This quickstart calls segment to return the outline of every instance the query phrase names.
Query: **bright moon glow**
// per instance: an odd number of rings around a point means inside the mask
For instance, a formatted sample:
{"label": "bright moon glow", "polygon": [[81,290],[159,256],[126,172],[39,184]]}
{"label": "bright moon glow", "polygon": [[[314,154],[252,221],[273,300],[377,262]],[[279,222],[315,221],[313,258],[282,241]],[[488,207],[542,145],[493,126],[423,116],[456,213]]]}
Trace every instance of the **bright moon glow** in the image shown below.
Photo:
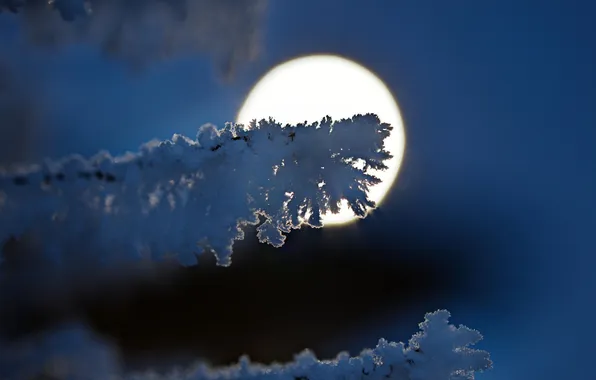
{"label": "bright moon glow", "polygon": [[[277,66],[270,71],[256,84],[247,97],[237,116],[237,122],[247,125],[254,119],[258,120],[272,118],[283,124],[313,123],[328,115],[335,120],[352,117],[357,114],[375,113],[380,120],[393,126],[391,134],[385,141],[385,149],[394,157],[385,163],[389,168],[384,171],[371,170],[368,172],[380,178],[382,182],[370,188],[369,197],[379,205],[395,181],[402,161],[405,145],[405,135],[401,115],[397,104],[391,92],[379,78],[367,69],[352,61],[334,55],[314,55],[294,59]],[[347,201],[343,199],[339,214],[328,213],[322,216],[323,225],[333,225],[342,224],[355,220],[357,216],[347,207]]]}

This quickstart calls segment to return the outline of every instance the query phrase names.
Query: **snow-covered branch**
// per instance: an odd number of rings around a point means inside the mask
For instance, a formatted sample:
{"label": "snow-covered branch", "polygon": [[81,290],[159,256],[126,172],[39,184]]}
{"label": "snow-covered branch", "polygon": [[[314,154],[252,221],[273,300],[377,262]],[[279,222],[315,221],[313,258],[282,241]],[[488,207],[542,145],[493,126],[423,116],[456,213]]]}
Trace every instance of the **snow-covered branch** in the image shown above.
{"label": "snow-covered branch", "polygon": [[167,375],[152,373],[122,374],[117,364],[118,360],[110,346],[100,341],[83,328],[66,329],[62,331],[56,331],[35,342],[22,343],[19,347],[8,347],[4,353],[0,348],[0,364],[5,364],[4,378],[8,380],[24,379],[42,373],[52,379],[125,380],[245,380],[251,379],[284,380],[338,380],[351,379],[374,380],[386,379],[403,380],[457,380],[474,379],[474,373],[491,368],[492,363],[486,351],[469,348],[483,338],[480,333],[464,326],[456,327],[449,324],[449,312],[441,310],[426,315],[425,321],[420,324],[421,331],[413,336],[407,345],[380,340],[374,349],[365,350],[356,358],[344,353],[339,354],[335,360],[318,360],[313,353],[306,351],[296,356],[295,361],[287,364],[260,365],[251,363],[247,357],[242,358],[238,364],[225,368],[211,368],[204,364],[199,364],[193,368],[184,370],[178,369]]}
{"label": "snow-covered branch", "polygon": [[[383,162],[391,158],[383,145],[392,128],[371,113],[333,122],[329,117],[310,125],[283,126],[271,119],[247,126],[228,124],[221,130],[211,125],[201,126],[195,140],[176,134],[171,140],[149,142],[137,152],[115,157],[104,151],[89,159],[73,156],[0,173],[0,240],[31,235],[43,242],[42,254],[57,261],[76,259],[96,262],[143,257],[157,259],[174,252],[181,263],[195,263],[195,254],[209,248],[215,251],[219,264],[229,265],[233,241],[243,238],[242,226],[258,224],[260,216],[266,221],[257,228],[259,240],[281,247],[287,233],[303,224],[320,228],[322,213],[339,211],[340,200],[345,199],[356,215],[364,217],[368,208],[376,205],[366,196],[370,187],[380,180],[366,172],[370,169],[387,169]],[[87,380],[232,380],[257,379],[280,380],[386,379],[409,380],[472,380],[475,373],[492,367],[488,352],[470,348],[482,338],[477,331],[448,324],[449,312],[443,310],[427,314],[420,331],[411,338],[408,345],[380,340],[377,346],[353,358],[343,352],[334,360],[318,360],[313,353],[305,351],[288,364],[259,365],[242,358],[238,364],[224,368],[212,368],[204,364],[165,375],[154,373],[123,373],[116,350],[93,335],[83,326],[48,332],[37,340],[0,345],[0,378],[10,380],[34,379]]]}
{"label": "snow-covered branch", "polygon": [[321,213],[337,212],[341,199],[345,198],[356,215],[364,218],[367,208],[376,206],[367,196],[368,188],[380,180],[367,173],[368,168],[385,169],[384,161],[391,157],[382,144],[393,127],[380,121],[376,115],[368,114],[333,122],[329,117],[311,125],[283,126],[271,119],[245,126],[228,123],[222,130],[210,125],[201,126],[195,140],[177,134],[167,141],[153,141],[141,146],[140,151],[115,157],[104,151],[89,159],[75,156],[0,173],[0,240],[33,232],[44,244],[45,254],[59,262],[65,259],[65,252],[87,251],[86,261],[94,258],[100,261],[143,257],[159,259],[165,254],[176,254],[179,261],[186,264],[195,262],[195,254],[208,247],[215,250],[219,265],[229,265],[233,241],[243,238],[242,226],[257,224],[259,215],[266,221],[258,227],[259,240],[277,246],[283,245],[287,233],[304,223],[316,227],[321,227]]}

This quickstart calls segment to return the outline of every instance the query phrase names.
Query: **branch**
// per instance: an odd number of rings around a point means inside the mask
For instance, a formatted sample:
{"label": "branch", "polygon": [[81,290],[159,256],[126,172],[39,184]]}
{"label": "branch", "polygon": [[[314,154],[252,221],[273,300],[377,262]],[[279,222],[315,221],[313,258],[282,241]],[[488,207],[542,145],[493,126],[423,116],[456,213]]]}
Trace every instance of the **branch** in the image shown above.
{"label": "branch", "polygon": [[321,214],[339,211],[340,201],[345,198],[356,215],[363,218],[375,204],[367,196],[369,188],[381,180],[367,173],[368,169],[385,169],[384,161],[391,157],[382,144],[393,127],[379,121],[377,116],[369,114],[333,122],[328,116],[319,123],[284,127],[272,119],[254,122],[245,129],[243,125],[227,124],[222,130],[208,124],[200,128],[195,140],[176,134],[171,140],[148,142],[137,152],[115,157],[104,151],[89,159],[75,156],[0,173],[0,240],[33,232],[44,243],[45,255],[59,262],[66,260],[65,252],[86,250],[88,259],[95,257],[98,261],[147,258],[160,259],[165,255],[175,253],[182,264],[194,263],[198,254],[208,247],[214,251],[220,265],[230,265],[233,241],[243,238],[242,226],[258,224],[260,215],[266,221],[258,229],[259,240],[278,247],[283,245],[286,233],[304,224],[321,228]]}
{"label": "branch", "polygon": [[[241,358],[238,364],[225,368],[214,369],[200,363],[194,369],[182,370],[178,369],[165,376],[150,372],[122,375],[112,348],[93,337],[84,329],[73,329],[56,332],[29,346],[32,352],[20,347],[9,347],[3,352],[0,346],[0,367],[5,369],[3,374],[8,379],[17,378],[24,379],[41,372],[48,378],[59,380],[65,379],[160,380],[297,380],[341,380],[348,379],[371,380],[391,379],[398,380],[473,380],[476,372],[481,372],[492,367],[488,352],[468,347],[482,339],[480,333],[464,326],[456,327],[447,323],[451,314],[443,309],[426,315],[425,321],[419,325],[422,331],[412,337],[407,346],[402,343],[391,343],[381,338],[373,350],[365,350],[356,358],[344,353],[339,354],[335,360],[320,361],[313,353],[306,351],[296,356],[295,361],[287,364],[275,364],[267,366],[251,363],[248,357]],[[61,366],[50,366],[59,361]]]}

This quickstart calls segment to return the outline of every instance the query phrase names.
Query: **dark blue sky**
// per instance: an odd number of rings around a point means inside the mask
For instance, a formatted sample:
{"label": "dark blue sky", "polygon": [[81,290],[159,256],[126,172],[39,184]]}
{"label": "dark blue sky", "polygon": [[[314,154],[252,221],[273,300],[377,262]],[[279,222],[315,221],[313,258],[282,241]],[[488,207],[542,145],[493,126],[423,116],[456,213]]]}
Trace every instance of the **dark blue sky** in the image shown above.
{"label": "dark blue sky", "polygon": [[100,149],[122,152],[152,138],[169,138],[174,132],[192,135],[202,123],[232,121],[250,87],[273,65],[299,55],[311,53],[335,53],[357,60],[378,74],[393,91],[402,109],[407,135],[406,155],[400,177],[383,208],[366,220],[345,231],[321,232],[315,238],[329,249],[353,245],[391,251],[412,235],[423,236],[432,244],[456,246],[497,277],[500,291],[492,307],[475,308],[454,296],[435,307],[450,307],[457,323],[467,324],[486,334],[483,347],[492,351],[497,368],[482,379],[569,378],[587,368],[590,337],[595,337],[585,316],[593,312],[596,215],[596,82],[595,5],[587,1],[388,1],[304,0],[299,2],[271,1],[263,34],[262,53],[257,61],[240,66],[233,81],[227,83],[219,79],[209,56],[186,56],[151,65],[144,71],[132,73],[118,60],[105,58],[94,47],[78,45],[50,52],[25,44],[12,16],[0,15],[0,56],[18,68],[15,73],[41,105],[39,131],[45,142],[35,149],[35,155],[62,155],[74,152],[90,154]]}

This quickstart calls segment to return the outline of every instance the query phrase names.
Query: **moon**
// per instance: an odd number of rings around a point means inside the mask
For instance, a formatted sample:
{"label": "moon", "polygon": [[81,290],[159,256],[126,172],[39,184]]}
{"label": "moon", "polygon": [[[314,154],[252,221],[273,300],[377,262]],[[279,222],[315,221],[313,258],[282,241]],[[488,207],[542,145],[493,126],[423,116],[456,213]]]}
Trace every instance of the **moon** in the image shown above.
{"label": "moon", "polygon": [[[396,180],[403,158],[405,147],[405,132],[400,110],[394,97],[382,80],[364,66],[345,58],[333,55],[312,55],[293,59],[278,65],[261,78],[249,93],[237,115],[236,122],[247,125],[254,119],[259,120],[271,117],[283,124],[294,124],[319,121],[328,115],[335,120],[352,117],[357,114],[375,113],[382,122],[389,123],[393,128],[391,135],[384,140],[385,148],[393,157],[385,162],[389,169],[383,171],[369,170],[368,172],[380,178],[382,182],[370,188],[368,197],[379,206]],[[358,219],[348,207],[345,198],[338,214],[326,213],[322,217],[323,226],[341,225]]]}

